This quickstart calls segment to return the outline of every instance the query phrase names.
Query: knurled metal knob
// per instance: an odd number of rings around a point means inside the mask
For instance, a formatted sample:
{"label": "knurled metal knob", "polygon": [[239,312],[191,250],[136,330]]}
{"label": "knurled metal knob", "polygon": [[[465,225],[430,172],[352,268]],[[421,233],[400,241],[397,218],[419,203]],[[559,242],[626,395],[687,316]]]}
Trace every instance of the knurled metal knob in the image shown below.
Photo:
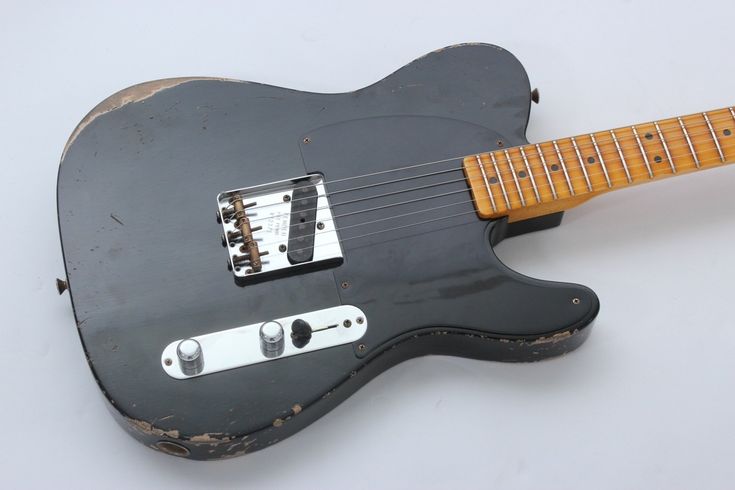
{"label": "knurled metal knob", "polygon": [[183,373],[189,376],[199,374],[203,369],[203,356],[201,346],[198,341],[191,339],[184,339],[178,345],[176,351],[180,367]]}
{"label": "knurled metal knob", "polygon": [[284,330],[281,324],[275,321],[269,321],[262,324],[260,328],[260,343],[261,351],[265,357],[272,358],[280,356],[283,353],[285,344],[284,337]]}

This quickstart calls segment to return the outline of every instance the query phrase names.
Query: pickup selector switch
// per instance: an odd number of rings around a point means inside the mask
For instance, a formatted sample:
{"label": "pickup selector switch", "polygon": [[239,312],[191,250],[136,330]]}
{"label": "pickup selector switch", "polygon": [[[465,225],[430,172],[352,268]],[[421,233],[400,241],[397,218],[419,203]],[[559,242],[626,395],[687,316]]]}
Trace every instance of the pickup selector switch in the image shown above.
{"label": "pickup selector switch", "polygon": [[260,345],[262,354],[268,358],[272,358],[280,356],[284,350],[284,330],[280,323],[273,321],[269,321],[262,324],[260,328]]}
{"label": "pickup selector switch", "polygon": [[291,325],[291,334],[293,345],[298,348],[302,348],[308,344],[311,339],[313,330],[309,323],[300,318],[293,321]]}

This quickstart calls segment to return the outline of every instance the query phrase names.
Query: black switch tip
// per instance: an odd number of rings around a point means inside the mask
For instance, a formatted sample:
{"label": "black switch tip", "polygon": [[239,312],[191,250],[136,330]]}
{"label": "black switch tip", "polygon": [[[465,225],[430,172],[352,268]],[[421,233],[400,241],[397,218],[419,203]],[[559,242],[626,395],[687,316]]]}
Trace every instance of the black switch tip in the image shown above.
{"label": "black switch tip", "polygon": [[312,336],[312,328],[309,323],[301,319],[297,319],[292,322],[291,327],[292,332],[291,334],[293,345],[298,348],[302,348],[307,345],[310,340]]}

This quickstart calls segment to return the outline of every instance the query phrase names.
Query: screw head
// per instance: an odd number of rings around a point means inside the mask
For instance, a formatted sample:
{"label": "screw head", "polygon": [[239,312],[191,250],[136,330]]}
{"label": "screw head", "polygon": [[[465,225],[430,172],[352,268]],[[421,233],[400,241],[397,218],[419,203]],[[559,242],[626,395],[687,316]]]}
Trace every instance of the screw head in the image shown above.
{"label": "screw head", "polygon": [[303,143],[305,144],[309,144],[311,141],[312,140],[308,137],[306,137],[303,139]]}
{"label": "screw head", "polygon": [[317,225],[317,229],[322,230],[325,228],[325,224],[322,222],[318,222]]}
{"label": "screw head", "polygon": [[358,347],[358,351],[360,352],[364,352],[367,348],[368,347],[364,344],[359,344]]}
{"label": "screw head", "polygon": [[285,202],[289,202],[291,201],[291,197],[287,194],[283,196],[283,201]]}
{"label": "screw head", "polygon": [[348,289],[350,287],[350,283],[347,281],[343,281],[341,284],[341,288],[344,289]]}
{"label": "screw head", "polygon": [[282,245],[279,245],[279,251],[282,252],[286,252],[287,248],[288,247],[284,244],[280,244]]}
{"label": "screw head", "polygon": [[573,298],[572,300],[572,304],[577,305],[579,305],[581,302],[582,301],[578,298]]}
{"label": "screw head", "polygon": [[357,317],[356,322],[359,324],[363,324],[364,322],[364,318],[360,316],[361,317]]}
{"label": "screw head", "polygon": [[351,320],[347,319],[345,321],[344,319],[343,325],[345,328],[349,328],[353,325],[352,324]]}

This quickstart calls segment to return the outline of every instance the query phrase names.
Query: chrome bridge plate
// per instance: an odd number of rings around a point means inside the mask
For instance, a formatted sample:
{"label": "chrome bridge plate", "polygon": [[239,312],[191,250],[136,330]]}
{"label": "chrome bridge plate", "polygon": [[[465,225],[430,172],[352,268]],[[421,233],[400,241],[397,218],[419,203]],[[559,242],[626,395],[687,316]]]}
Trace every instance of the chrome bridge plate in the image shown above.
{"label": "chrome bridge plate", "polygon": [[[336,307],[280,318],[211,333],[186,339],[178,339],[165,346],[161,356],[161,366],[168,375],[177,379],[186,379],[302,354],[358,341],[367,331],[367,319],[359,308],[349,305],[342,305]],[[273,325],[275,322],[282,327],[282,345],[275,355],[264,350],[262,327],[266,324]],[[180,355],[179,346],[183,343],[198,345],[199,353],[199,362],[194,371],[188,370]],[[304,344],[297,341],[294,326],[296,320],[307,323],[312,329],[310,339]]]}
{"label": "chrome bridge plate", "polygon": [[[228,252],[227,266],[233,273],[238,283],[261,279],[268,275],[312,267],[338,265],[342,263],[343,255],[324,183],[323,176],[316,174],[223,192],[217,195],[217,218],[222,224],[222,243]],[[303,258],[298,261],[294,259],[296,254],[304,254]]]}

